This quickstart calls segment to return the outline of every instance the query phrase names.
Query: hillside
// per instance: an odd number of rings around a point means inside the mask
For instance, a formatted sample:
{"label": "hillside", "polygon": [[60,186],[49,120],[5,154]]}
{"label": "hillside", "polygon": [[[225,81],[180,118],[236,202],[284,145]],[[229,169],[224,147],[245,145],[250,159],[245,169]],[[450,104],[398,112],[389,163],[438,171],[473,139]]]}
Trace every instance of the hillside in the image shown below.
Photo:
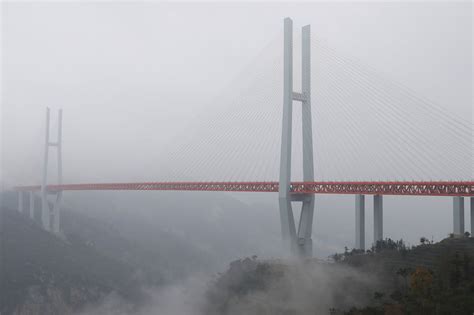
{"label": "hillside", "polygon": [[[64,237],[70,243],[91,248],[112,259],[133,267],[137,271],[134,277],[148,285],[161,285],[186,276],[195,271],[206,270],[209,266],[212,259],[206,251],[196,246],[190,240],[175,233],[165,230],[157,224],[159,219],[133,215],[143,206],[138,199],[134,205],[133,200],[123,207],[127,210],[118,210],[113,200],[111,201],[106,198],[91,198],[87,196],[70,206],[63,206],[61,213],[61,229]],[[15,193],[5,192],[3,196],[2,204],[11,209],[17,209],[17,197]],[[41,204],[38,197],[35,203],[35,221],[40,222]]]}
{"label": "hillside", "polygon": [[[150,217],[140,209],[148,206],[142,199],[127,195],[121,198],[121,193],[113,196],[117,199],[98,196],[80,196],[61,210],[61,238],[56,237],[40,229],[40,199],[36,198],[34,221],[12,209],[17,209],[17,195],[12,192],[5,192],[0,195],[2,202],[2,213],[6,216],[1,225],[9,228],[4,230],[6,243],[2,247],[2,253],[9,253],[9,259],[2,274],[9,274],[6,284],[2,290],[2,310],[15,311],[22,314],[29,314],[28,309],[40,309],[45,314],[56,313],[65,314],[89,304],[93,304],[111,293],[118,293],[130,312],[136,304],[143,305],[150,296],[146,291],[150,288],[159,288],[187,278],[190,275],[201,272],[215,272],[216,268],[225,258],[217,259],[220,247],[232,253],[233,248],[218,243],[223,241],[215,236],[214,232],[203,229],[202,233],[214,238],[217,248],[213,249],[206,246],[204,242],[190,237],[200,232],[193,217],[186,223],[188,235],[183,235],[176,231],[163,228],[167,225],[161,217]],[[192,213],[189,203],[177,205],[160,202],[160,212],[183,212]],[[207,199],[193,203],[205,210]],[[28,269],[30,263],[35,268]],[[29,208],[28,201],[24,207]]]}
{"label": "hillside", "polygon": [[2,278],[1,287],[1,314],[15,313],[20,314],[66,314],[78,309],[89,303],[93,303],[112,291],[116,292],[126,297],[132,298],[136,288],[131,277],[133,273],[132,267],[103,255],[92,247],[76,242],[70,242],[54,236],[42,230],[35,223],[16,211],[1,207],[2,217],[2,231],[1,248],[2,267],[1,274]]}
{"label": "hillside", "polygon": [[[63,210],[61,219],[63,232],[60,238],[45,232],[25,215],[16,212],[16,194],[5,194],[3,199],[0,253],[2,284],[0,293],[2,314],[69,314],[84,308],[88,311],[111,294],[121,297],[116,301],[126,303],[125,314],[132,314],[143,310],[142,306],[153,302],[161,288],[174,284],[195,271],[214,270],[219,253],[225,256],[235,248],[230,243],[222,253],[217,245],[212,251],[187,236],[163,228],[160,224],[171,225],[158,219],[165,218],[139,208],[151,206],[137,197],[124,196],[117,199],[118,207],[105,198],[96,198]],[[426,243],[410,249],[401,241],[385,240],[370,250],[363,252],[354,250],[332,256],[328,261],[313,259],[304,261],[278,260],[260,260],[255,257],[233,261],[226,272],[218,275],[209,285],[207,291],[201,288],[190,296],[204,296],[205,303],[192,307],[193,312],[209,315],[260,314],[338,314],[385,314],[388,308],[392,314],[432,314],[433,309],[444,310],[438,314],[468,314],[474,306],[470,301],[474,301],[474,238],[447,238],[436,244]],[[182,224],[189,227],[188,233],[205,238],[217,235],[215,230],[199,231],[202,227],[192,225],[203,216],[199,213]],[[179,207],[168,200],[155,206],[161,211],[192,213],[192,207],[186,204]],[[204,213],[208,205],[204,199],[196,203]],[[243,206],[236,203],[228,208],[236,211]],[[187,296],[178,293],[177,306]],[[210,223],[223,223],[215,215]],[[34,218],[39,219],[39,207]],[[151,296],[149,289],[153,289],[155,296]],[[200,278],[205,287],[207,280]],[[223,240],[216,239],[215,246]],[[92,314],[102,314],[100,309]]]}
{"label": "hillside", "polygon": [[[409,249],[402,244],[397,246],[397,242],[388,239],[381,243],[378,248],[374,247],[362,255],[359,251],[346,252],[340,257],[344,257],[343,263],[363,269],[369,270],[375,266],[383,267],[384,272],[392,273],[401,268],[407,268],[414,269],[418,267],[422,267],[433,270],[440,268],[445,261],[445,257],[451,257],[457,254],[462,256],[465,255],[474,255],[474,238],[464,237],[459,238],[451,237],[434,244],[430,243],[423,244]],[[474,272],[474,265],[472,263],[470,272]]]}
{"label": "hillside", "polygon": [[347,251],[343,254],[335,255],[335,259],[331,262],[312,259],[302,262],[249,259],[237,260],[230,265],[229,269],[214,281],[207,292],[207,304],[204,314],[224,315],[245,314],[249,315],[268,314],[289,314],[293,315],[322,314],[340,315],[345,314],[359,315],[396,314],[436,314],[471,315],[474,310],[474,238],[463,237],[446,239],[436,244],[427,244],[408,249],[402,241],[395,242],[389,239],[381,242],[374,248],[366,252],[356,251]]}
{"label": "hillside", "polygon": [[[207,269],[212,259],[181,237],[161,229],[143,219],[134,219],[126,215],[122,218],[107,220],[115,207],[109,203],[99,203],[99,209],[90,210],[62,208],[61,223],[62,234],[59,238],[42,230],[39,226],[40,214],[40,200],[36,198],[35,217],[32,221],[25,215],[13,210],[17,208],[16,193],[6,192],[0,196],[2,200],[2,229],[1,260],[3,281],[1,291],[0,314],[9,314],[14,311],[19,314],[41,313],[46,314],[66,314],[90,304],[94,304],[111,293],[117,293],[125,303],[129,303],[127,310],[131,309],[148,297],[146,290],[150,287],[159,287],[184,278],[192,272]],[[133,213],[133,208],[130,204],[129,212]]]}

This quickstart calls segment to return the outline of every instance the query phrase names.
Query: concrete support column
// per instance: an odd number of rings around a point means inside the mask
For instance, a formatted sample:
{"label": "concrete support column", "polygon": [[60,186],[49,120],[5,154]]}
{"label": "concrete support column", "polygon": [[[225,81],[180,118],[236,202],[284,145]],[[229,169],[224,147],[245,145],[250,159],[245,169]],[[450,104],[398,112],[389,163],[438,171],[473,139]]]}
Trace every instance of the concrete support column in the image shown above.
{"label": "concrete support column", "polygon": [[22,213],[24,210],[24,205],[23,200],[24,198],[23,193],[22,191],[18,191],[18,212]]}
{"label": "concrete support column", "polygon": [[463,234],[465,230],[464,223],[464,198],[462,197],[453,197],[453,234],[459,236]]}
{"label": "concrete support column", "polygon": [[293,247],[296,241],[296,232],[293,213],[291,203],[290,189],[291,175],[292,119],[292,112],[293,72],[293,33],[292,20],[287,17],[284,21],[284,81],[282,131],[280,163],[279,194],[279,198],[280,218],[283,241]]}
{"label": "concrete support column", "polygon": [[315,200],[314,195],[308,195],[304,197],[301,211],[299,224],[297,232],[298,240],[298,247],[299,255],[305,257],[312,257],[313,248],[312,241],[312,229],[314,208],[314,204]]}
{"label": "concrete support column", "polygon": [[471,197],[470,200],[470,214],[471,232],[471,237],[474,237],[474,197]]}
{"label": "concrete support column", "polygon": [[61,196],[62,192],[57,192],[56,198],[53,207],[52,211],[53,217],[52,215],[51,229],[54,233],[58,234],[60,231],[60,214]]}
{"label": "concrete support column", "polygon": [[[291,19],[287,18],[284,21],[284,52],[283,73],[284,77],[283,84],[283,108],[279,187],[279,201],[281,228],[283,239],[291,248],[293,252],[303,257],[312,257],[312,230],[314,211],[314,194],[294,196],[291,193],[291,167],[292,133],[292,121],[293,101],[301,102],[302,108],[303,172],[303,181],[308,182],[314,181],[311,109],[311,75],[310,26],[308,25],[302,28],[302,93],[293,92],[293,28]],[[302,208],[297,231],[292,208],[292,201],[302,202]]]}
{"label": "concrete support column", "polygon": [[375,195],[374,198],[374,245],[375,245],[377,241],[383,240],[383,196],[381,195]]}
{"label": "concrete support column", "polygon": [[35,206],[34,197],[34,193],[35,192],[31,191],[29,193],[29,215],[32,220],[34,219],[34,204]]}
{"label": "concrete support column", "polygon": [[[302,28],[302,93],[303,97],[302,104],[302,128],[303,150],[303,180],[306,182],[314,182],[313,150],[312,129],[311,100],[311,63],[310,26],[307,25]],[[311,194],[304,197],[297,234],[300,256],[307,257],[312,257],[313,248],[312,241],[312,231],[314,211],[315,196]]]}
{"label": "concrete support column", "polygon": [[44,149],[43,170],[41,190],[41,222],[43,227],[46,231],[50,231],[50,210],[48,202],[47,182],[49,149],[50,143],[49,137],[50,127],[50,110],[48,107],[46,110],[46,119],[45,138]]}
{"label": "concrete support column", "polygon": [[47,231],[51,231],[51,211],[49,205],[49,203],[47,197],[47,193],[45,192],[46,193],[42,193],[41,214],[41,223],[43,228]]}
{"label": "concrete support column", "polygon": [[365,249],[365,195],[356,195],[355,198],[355,249]]}
{"label": "concrete support column", "polygon": [[[62,185],[62,108],[58,112],[58,128],[56,148],[57,158],[57,181],[58,185]],[[53,217],[52,224],[51,228],[54,233],[58,234],[60,231],[60,212],[62,200],[62,191],[57,191],[55,202],[52,210],[53,212]]]}

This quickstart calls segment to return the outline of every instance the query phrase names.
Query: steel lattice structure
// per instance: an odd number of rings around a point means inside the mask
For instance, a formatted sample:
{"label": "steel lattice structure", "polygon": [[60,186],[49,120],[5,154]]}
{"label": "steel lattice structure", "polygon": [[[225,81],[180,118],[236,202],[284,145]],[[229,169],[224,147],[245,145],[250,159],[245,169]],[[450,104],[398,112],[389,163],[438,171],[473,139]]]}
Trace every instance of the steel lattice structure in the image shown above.
{"label": "steel lattice structure", "polygon": [[[474,182],[452,182],[448,181],[432,182],[419,182],[291,182],[290,189],[292,194],[352,194],[375,195],[396,195],[419,196],[474,196]],[[48,185],[46,190],[50,192],[63,191],[112,190],[138,190],[187,191],[212,191],[235,192],[278,192],[279,188],[279,182],[141,182],[137,183],[113,183]],[[41,186],[20,186],[14,188],[18,191],[41,191]]]}

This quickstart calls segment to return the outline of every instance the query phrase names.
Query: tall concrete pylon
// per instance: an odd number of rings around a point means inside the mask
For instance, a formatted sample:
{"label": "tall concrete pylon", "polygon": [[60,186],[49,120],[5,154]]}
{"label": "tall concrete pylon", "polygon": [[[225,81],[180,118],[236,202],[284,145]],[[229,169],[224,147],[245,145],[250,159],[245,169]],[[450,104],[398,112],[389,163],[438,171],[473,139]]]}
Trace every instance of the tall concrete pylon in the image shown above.
{"label": "tall concrete pylon", "polygon": [[[62,198],[62,191],[48,191],[47,187],[48,183],[49,148],[56,148],[57,158],[57,184],[62,185],[62,110],[59,108],[58,115],[58,129],[56,142],[52,142],[50,139],[50,109],[47,107],[46,114],[46,121],[45,136],[44,153],[43,168],[41,190],[42,211],[41,220],[43,228],[48,231],[51,231],[57,234],[60,232],[60,209]],[[54,201],[52,203],[53,206],[51,210],[48,198],[49,193],[55,195]]]}
{"label": "tall concrete pylon", "polygon": [[[301,102],[302,110],[303,165],[303,180],[309,182],[314,181],[311,106],[311,76],[310,25],[302,27],[302,93],[293,92],[293,21],[287,17],[284,21],[284,77],[283,110],[279,190],[279,202],[282,237],[287,246],[291,248],[292,252],[301,256],[312,257],[312,228],[315,198],[313,194],[291,195],[291,160],[292,138],[292,119],[293,101]],[[302,202],[302,208],[297,231],[295,225],[295,221],[292,208],[292,201]]]}

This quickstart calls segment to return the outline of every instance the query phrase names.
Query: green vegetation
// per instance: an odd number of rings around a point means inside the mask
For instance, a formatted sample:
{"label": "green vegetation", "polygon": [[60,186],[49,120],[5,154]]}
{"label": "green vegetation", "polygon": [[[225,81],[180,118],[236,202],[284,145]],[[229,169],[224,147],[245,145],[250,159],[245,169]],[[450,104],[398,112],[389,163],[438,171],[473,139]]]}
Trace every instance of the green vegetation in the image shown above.
{"label": "green vegetation", "polygon": [[279,281],[284,273],[284,269],[280,269],[276,264],[258,261],[256,256],[235,261],[230,264],[229,270],[225,273],[219,275],[210,288],[207,293],[208,307],[203,313],[210,314],[227,314],[236,300],[243,299],[260,291],[266,291],[273,281]]}
{"label": "green vegetation", "polygon": [[[385,292],[374,292],[374,296],[370,305],[360,308],[352,308],[347,311],[331,309],[331,314],[363,315],[390,314],[460,314],[472,315],[474,311],[474,240],[466,233],[463,238],[457,238],[451,237],[435,245],[422,236],[420,240],[421,245],[408,249],[402,241],[395,242],[389,239],[379,242],[370,250],[366,252],[354,251],[334,255],[333,260],[351,265],[360,265],[362,260],[370,266],[374,259],[381,265],[385,267],[386,279],[391,279],[394,284],[391,289]],[[393,259],[390,263],[388,260],[395,258],[395,265]],[[404,257],[397,260],[397,256]]]}
{"label": "green vegetation", "polygon": [[265,314],[305,315],[310,314],[355,315],[403,314],[418,315],[432,314],[447,315],[471,315],[474,311],[474,239],[466,236],[461,238],[449,238],[437,243],[421,237],[419,246],[408,247],[402,240],[396,241],[388,239],[379,242],[367,251],[346,249],[344,253],[332,255],[330,263],[313,259],[302,262],[292,261],[259,261],[254,257],[233,262],[227,272],[218,276],[210,286],[207,295],[207,304],[204,313],[217,315],[238,314],[256,315]]}

